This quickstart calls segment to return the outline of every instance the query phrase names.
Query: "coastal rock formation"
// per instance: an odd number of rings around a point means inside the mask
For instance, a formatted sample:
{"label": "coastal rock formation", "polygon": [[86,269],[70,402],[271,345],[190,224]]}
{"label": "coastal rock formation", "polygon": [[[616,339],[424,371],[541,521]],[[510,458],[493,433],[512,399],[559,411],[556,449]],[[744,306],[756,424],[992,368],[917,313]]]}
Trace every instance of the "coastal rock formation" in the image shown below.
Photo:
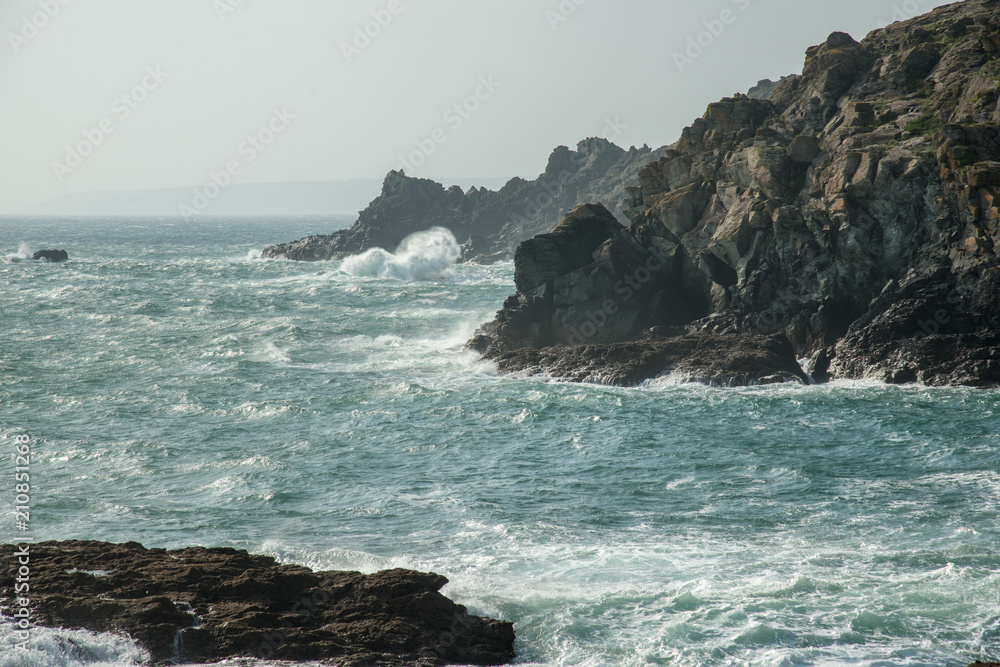
{"label": "coastal rock formation", "polygon": [[[580,345],[610,345],[640,340],[647,328],[666,327],[687,335],[784,336],[815,378],[861,378],[940,385],[992,386],[1000,383],[1000,117],[1000,1],[967,0],[873,32],[860,43],[840,32],[807,51],[803,74],[783,79],[764,100],[741,95],[714,103],[659,160],[642,168],[627,201],[628,228],[615,227],[606,211],[577,209],[551,233],[523,244],[516,254],[517,294],[507,299],[495,321],[485,325],[471,344],[499,362],[518,349],[552,348],[544,354],[566,357],[567,363],[546,366],[569,369]],[[584,230],[580,242],[569,242],[576,226]]]}
{"label": "coastal rock formation", "polygon": [[[281,660],[322,660],[339,665],[499,665],[513,660],[514,635],[511,623],[473,616],[438,592],[448,581],[443,576],[396,569],[369,575],[352,572],[314,572],[305,567],[277,564],[273,558],[225,548],[147,549],[136,543],[112,544],[89,541],[45,542],[30,547],[32,623],[45,626],[128,634],[160,662],[205,662],[239,657]],[[0,545],[0,591],[13,591],[17,565],[14,545]],[[2,600],[10,612],[11,599]]]}
{"label": "coastal rock formation", "polygon": [[392,171],[386,176],[381,194],[363,211],[354,225],[329,235],[312,236],[292,242],[268,247],[262,253],[263,258],[282,258],[306,261],[338,259],[377,247],[393,251],[406,236],[434,227],[446,227],[464,246],[465,259],[488,261],[509,257],[520,242],[551,228],[572,208],[583,202],[603,202],[621,215],[626,186],[642,166],[662,153],[652,151],[647,147],[625,150],[604,139],[592,138],[580,142],[576,151],[561,146],[551,154],[545,171],[534,182],[514,177],[499,192],[475,187],[463,193],[457,185],[447,189],[434,181],[408,177],[401,171]]}
{"label": "coastal rock formation", "polygon": [[47,262],[60,262],[68,260],[68,254],[65,250],[57,249],[47,249],[45,250],[36,251],[32,256],[32,260],[41,260]]}

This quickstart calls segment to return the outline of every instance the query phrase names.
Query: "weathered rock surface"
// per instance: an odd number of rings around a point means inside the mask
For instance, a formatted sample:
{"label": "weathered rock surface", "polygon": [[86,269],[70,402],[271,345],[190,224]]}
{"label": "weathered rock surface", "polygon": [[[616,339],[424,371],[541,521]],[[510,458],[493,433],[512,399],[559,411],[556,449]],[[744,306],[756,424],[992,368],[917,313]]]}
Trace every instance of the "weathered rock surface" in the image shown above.
{"label": "weathered rock surface", "polygon": [[[370,575],[351,572],[314,572],[305,567],[277,564],[273,558],[225,548],[147,549],[136,543],[112,544],[89,541],[45,542],[31,547],[31,597],[35,625],[127,634],[149,651],[156,661],[201,662],[240,657],[286,660],[324,660],[330,664],[354,666],[384,665],[505,664],[512,660],[514,635],[511,623],[473,616],[438,592],[448,581],[442,576],[395,569]],[[17,562],[12,544],[0,546],[0,591],[13,591]]]}
{"label": "weathered rock surface", "polygon": [[36,251],[32,256],[32,260],[41,260],[47,262],[60,262],[68,260],[68,254],[65,250],[57,249],[47,249],[45,250]]}
{"label": "weathered rock surface", "polygon": [[[1000,1],[967,0],[873,32],[860,43],[845,33],[833,33],[825,43],[808,49],[803,74],[783,79],[764,100],[741,95],[714,103],[658,161],[642,168],[627,201],[628,228],[605,227],[601,245],[542,242],[525,244],[517,251],[518,289],[472,344],[498,360],[517,349],[555,347],[568,359],[577,354],[573,346],[633,342],[649,327],[675,327],[679,333],[787,337],[796,356],[810,358],[817,378],[862,378],[941,385],[1000,385],[1000,258]],[[547,274],[521,269],[559,256]]]}
{"label": "weathered rock surface", "polygon": [[695,381],[718,386],[740,386],[754,384],[769,384],[793,381],[808,382],[795,357],[791,345],[784,336],[757,336],[694,334],[661,338],[654,329],[643,338],[635,341],[600,345],[584,345],[572,347],[522,348],[494,356],[500,372],[549,376],[571,381],[623,386],[635,386],[650,378],[667,375],[674,376],[683,381]]}
{"label": "weathered rock surface", "polygon": [[510,256],[519,243],[551,228],[573,207],[584,202],[603,202],[622,217],[622,203],[629,180],[634,178],[642,166],[663,153],[644,147],[625,150],[604,139],[592,138],[581,142],[575,151],[560,146],[551,155],[544,173],[532,182],[515,177],[497,192],[475,187],[464,193],[456,186],[446,189],[435,181],[407,177],[402,171],[391,171],[385,179],[381,195],[362,212],[354,226],[328,235],[311,236],[294,242],[267,247],[262,254],[262,258],[283,258],[307,261],[338,259],[377,247],[393,250],[408,235],[434,227],[446,227],[464,246],[465,258],[487,262]]}

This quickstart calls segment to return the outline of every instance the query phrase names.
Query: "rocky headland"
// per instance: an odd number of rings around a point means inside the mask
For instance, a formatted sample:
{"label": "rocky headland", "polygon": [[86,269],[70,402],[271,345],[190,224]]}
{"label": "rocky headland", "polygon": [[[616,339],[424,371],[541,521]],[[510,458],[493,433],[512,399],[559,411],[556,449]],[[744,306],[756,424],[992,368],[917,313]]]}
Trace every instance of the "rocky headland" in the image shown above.
{"label": "rocky headland", "polygon": [[983,386],[1000,385],[1000,87],[1000,1],[966,0],[872,32],[861,43],[839,31],[807,52],[802,74],[759,85],[754,97],[741,94],[712,104],[661,158],[642,167],[626,201],[627,228],[603,205],[577,207],[558,226],[519,245],[515,255],[515,294],[469,344],[506,370],[631,385],[671,370],[726,385],[804,377],[796,359],[807,358],[806,368],[815,380],[870,378],[892,383]]}
{"label": "rocky headland", "polygon": [[464,259],[485,262],[509,258],[520,242],[551,229],[570,210],[581,203],[603,202],[625,220],[622,207],[627,185],[635,180],[640,168],[663,153],[644,147],[625,150],[604,139],[592,138],[579,143],[576,150],[558,146],[550,156],[545,171],[536,180],[512,179],[498,192],[476,187],[464,192],[457,186],[447,188],[431,180],[407,177],[402,171],[392,171],[385,178],[381,195],[362,211],[355,225],[328,235],[311,236],[293,242],[271,246],[263,251],[262,258],[281,258],[304,261],[334,260],[378,247],[393,250],[409,235],[434,227],[448,228],[463,247]]}
{"label": "rocky headland", "polygon": [[[496,665],[509,663],[514,658],[514,633],[511,623],[474,616],[438,592],[448,582],[444,576],[395,569],[368,575],[352,572],[315,572],[300,566],[278,564],[274,559],[228,548],[147,549],[136,543],[114,544],[90,541],[44,542],[30,547],[30,597],[33,625],[126,634],[147,650],[157,663],[191,663],[243,658],[322,662],[344,666],[381,666]],[[6,596],[13,590],[18,567],[17,546],[0,545],[0,588]],[[0,597],[7,614],[12,613],[13,600]]]}

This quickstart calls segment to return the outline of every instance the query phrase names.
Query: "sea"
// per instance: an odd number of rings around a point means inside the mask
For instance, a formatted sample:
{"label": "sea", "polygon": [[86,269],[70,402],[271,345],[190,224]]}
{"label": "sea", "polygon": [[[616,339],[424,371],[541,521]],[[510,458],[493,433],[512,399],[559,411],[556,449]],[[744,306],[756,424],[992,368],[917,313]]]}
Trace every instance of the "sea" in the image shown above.
{"label": "sea", "polygon": [[[444,593],[474,612],[514,622],[518,665],[612,667],[791,666],[962,667],[977,659],[1000,660],[1000,391],[840,382],[822,386],[710,387],[666,376],[629,389],[501,374],[463,345],[513,290],[513,264],[460,265],[455,240],[444,230],[427,230],[397,247],[321,264],[259,259],[264,246],[346,226],[350,218],[180,220],[151,218],[3,219],[0,224],[0,467],[0,541],[16,542],[25,534],[15,527],[14,442],[19,434],[32,437],[30,531],[35,540],[93,539],[175,549],[195,545],[235,547],[313,568],[371,572],[399,566],[446,575]],[[148,658],[139,646],[115,635],[35,628],[27,650],[18,649],[10,617],[0,622],[0,667],[132,667]],[[53,265],[26,259],[40,248],[66,248],[70,261]],[[223,665],[273,665],[264,661],[231,661]]]}

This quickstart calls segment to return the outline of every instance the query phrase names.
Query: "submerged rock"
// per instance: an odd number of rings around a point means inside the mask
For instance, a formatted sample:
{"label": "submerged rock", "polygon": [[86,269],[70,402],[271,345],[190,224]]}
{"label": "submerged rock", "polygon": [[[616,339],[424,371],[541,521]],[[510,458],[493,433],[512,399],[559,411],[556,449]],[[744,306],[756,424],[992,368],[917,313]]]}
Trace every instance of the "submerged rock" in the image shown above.
{"label": "submerged rock", "polygon": [[[522,245],[515,255],[517,293],[507,299],[494,321],[483,326],[471,344],[506,369],[518,367],[504,357],[522,349],[622,344],[639,340],[647,328],[666,327],[687,334],[713,333],[734,341],[743,336],[785,336],[795,357],[813,359],[815,378],[863,378],[942,385],[997,386],[1000,382],[1000,43],[1000,2],[967,0],[870,33],[861,43],[840,32],[807,51],[803,74],[785,78],[767,94],[739,95],[712,104],[659,160],[643,167],[625,205],[630,227],[603,226],[601,239],[580,225],[579,216],[605,217],[607,212],[574,210],[561,225],[581,229],[579,242],[544,234]],[[559,374],[579,376],[567,363],[549,363]],[[591,361],[565,351],[562,359],[578,358],[584,370]],[[535,352],[514,354],[528,360]]]}
{"label": "submerged rock", "polygon": [[[444,576],[395,569],[370,575],[353,572],[314,572],[302,566],[280,565],[272,558],[227,548],[147,549],[136,543],[114,544],[90,541],[44,542],[30,547],[33,624],[44,626],[128,634],[159,662],[203,662],[242,657],[278,660],[323,660],[338,665],[500,665],[514,659],[512,624],[471,615],[438,592],[448,582]],[[12,591],[18,562],[13,545],[1,545],[0,554],[5,569],[0,570],[0,591]]]}
{"label": "submerged rock", "polygon": [[57,249],[48,249],[35,252],[32,256],[32,260],[41,260],[47,262],[60,262],[68,260],[68,254],[65,250]]}

